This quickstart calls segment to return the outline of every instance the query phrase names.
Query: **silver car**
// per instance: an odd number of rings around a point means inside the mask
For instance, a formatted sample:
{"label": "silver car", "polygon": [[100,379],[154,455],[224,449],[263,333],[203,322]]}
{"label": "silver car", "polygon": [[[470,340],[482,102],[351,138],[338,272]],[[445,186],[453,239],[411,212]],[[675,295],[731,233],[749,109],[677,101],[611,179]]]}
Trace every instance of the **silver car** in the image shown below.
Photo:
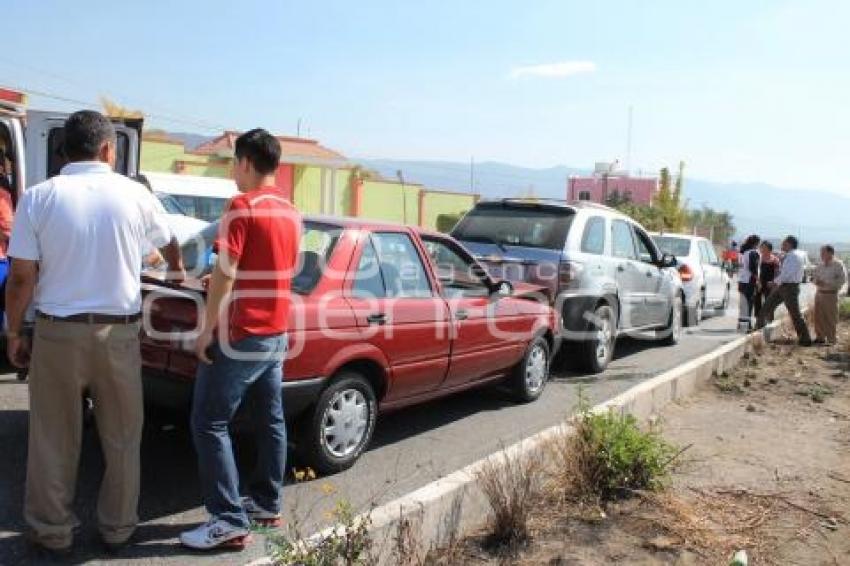
{"label": "silver car", "polygon": [[452,232],[496,278],[539,284],[545,291],[545,296],[562,314],[561,339],[578,343],[577,360],[585,371],[597,373],[604,370],[612,358],[617,337],[626,333],[656,339],[668,344],[677,344],[681,335],[685,295],[677,272],[675,257],[662,254],[645,229],[632,219],[613,209],[585,201],[569,202],[542,200],[504,199],[493,201],[481,201],[460,220]]}

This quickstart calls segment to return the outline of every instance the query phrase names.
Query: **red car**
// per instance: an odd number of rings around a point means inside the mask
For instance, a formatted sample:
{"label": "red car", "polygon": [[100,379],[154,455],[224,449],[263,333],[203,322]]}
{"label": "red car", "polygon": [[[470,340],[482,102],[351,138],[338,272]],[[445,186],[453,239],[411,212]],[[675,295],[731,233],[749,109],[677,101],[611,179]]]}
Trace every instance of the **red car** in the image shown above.
{"label": "red car", "polygon": [[[520,402],[531,402],[540,396],[548,378],[549,361],[555,349],[555,311],[535,298],[535,288],[493,281],[462,246],[446,235],[408,227],[355,220],[306,217],[304,223],[300,267],[294,279],[288,354],[284,369],[284,401],[287,418],[293,426],[300,458],[320,472],[333,473],[350,467],[369,444],[378,412],[397,409],[485,384],[507,382]],[[197,362],[191,350],[195,324],[202,307],[203,291],[175,287],[145,279],[145,328],[142,343],[146,400],[149,404],[186,408],[189,402]]]}

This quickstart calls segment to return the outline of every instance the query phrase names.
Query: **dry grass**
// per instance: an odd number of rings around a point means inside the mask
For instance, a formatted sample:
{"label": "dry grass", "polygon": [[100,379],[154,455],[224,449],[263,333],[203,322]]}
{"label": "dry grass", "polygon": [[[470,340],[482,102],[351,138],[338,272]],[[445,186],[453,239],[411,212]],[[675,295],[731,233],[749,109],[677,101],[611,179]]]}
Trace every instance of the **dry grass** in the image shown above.
{"label": "dry grass", "polygon": [[753,355],[758,357],[764,354],[766,347],[766,342],[762,333],[756,333],[752,335],[750,345]]}
{"label": "dry grass", "polygon": [[486,497],[491,509],[491,513],[485,545],[498,549],[515,550],[530,540],[529,518],[535,502],[538,498],[542,467],[539,457],[532,455],[513,455],[503,451],[487,461],[477,475],[479,486]]}
{"label": "dry grass", "polygon": [[693,496],[686,499],[669,492],[655,493],[641,493],[642,505],[631,519],[631,529],[636,534],[648,539],[660,530],[676,547],[687,549],[701,556],[706,563],[723,564],[737,549],[748,548],[756,558],[768,556],[769,543],[762,528],[769,520],[775,517],[782,507],[781,500],[735,492],[708,492],[693,490]]}

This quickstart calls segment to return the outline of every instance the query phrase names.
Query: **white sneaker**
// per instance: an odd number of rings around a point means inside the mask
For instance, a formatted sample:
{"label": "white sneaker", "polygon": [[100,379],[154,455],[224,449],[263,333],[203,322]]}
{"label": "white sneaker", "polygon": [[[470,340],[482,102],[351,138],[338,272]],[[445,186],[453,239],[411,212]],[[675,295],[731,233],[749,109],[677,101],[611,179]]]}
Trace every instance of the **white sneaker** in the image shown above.
{"label": "white sneaker", "polygon": [[244,497],[241,502],[246,513],[252,521],[262,526],[273,527],[279,527],[282,523],[282,519],[280,514],[267,511],[263,509],[250,497]]}
{"label": "white sneaker", "polygon": [[250,531],[245,528],[235,527],[225,521],[213,517],[206,523],[188,531],[181,533],[180,542],[187,547],[198,550],[207,550],[223,546],[242,548],[250,541]]}

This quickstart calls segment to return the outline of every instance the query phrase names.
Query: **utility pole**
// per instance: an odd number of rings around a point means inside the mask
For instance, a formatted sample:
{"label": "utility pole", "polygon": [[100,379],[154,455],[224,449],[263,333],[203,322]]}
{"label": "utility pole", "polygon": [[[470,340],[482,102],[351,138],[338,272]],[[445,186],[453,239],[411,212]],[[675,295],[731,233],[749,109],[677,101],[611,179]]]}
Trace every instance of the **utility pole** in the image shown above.
{"label": "utility pole", "polygon": [[297,125],[296,136],[300,138],[302,120],[300,116],[297,121]]}
{"label": "utility pole", "polygon": [[633,106],[629,105],[628,110],[627,137],[626,157],[625,165],[626,171],[630,176],[631,168],[632,139],[633,125]]}
{"label": "utility pole", "polygon": [[398,169],[396,175],[401,185],[402,196],[403,204],[403,223],[407,225],[407,201],[406,196],[405,183],[402,170]]}

